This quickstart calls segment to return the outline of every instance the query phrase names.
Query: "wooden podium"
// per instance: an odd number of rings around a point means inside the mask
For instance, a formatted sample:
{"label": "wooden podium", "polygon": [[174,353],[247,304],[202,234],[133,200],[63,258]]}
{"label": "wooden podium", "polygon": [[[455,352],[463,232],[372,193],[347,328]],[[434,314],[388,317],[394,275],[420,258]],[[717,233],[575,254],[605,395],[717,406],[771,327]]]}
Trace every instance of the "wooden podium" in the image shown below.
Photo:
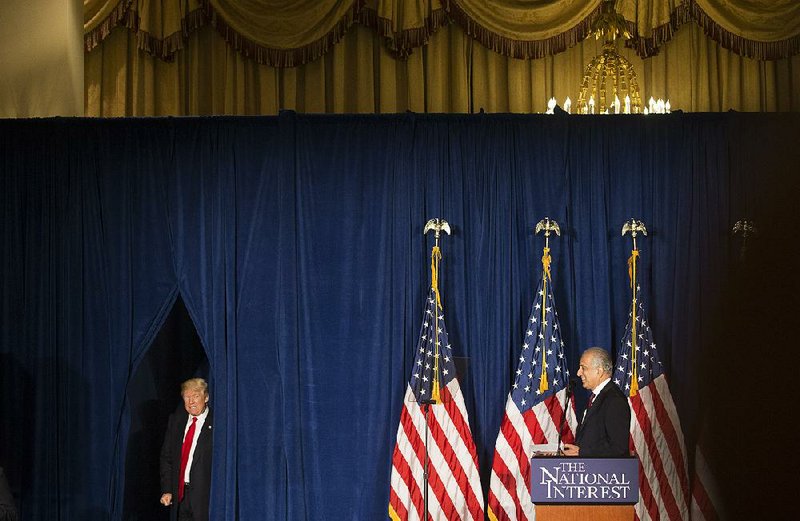
{"label": "wooden podium", "polygon": [[625,458],[583,458],[552,456],[536,456],[531,461],[531,498],[535,506],[537,521],[634,521],[635,517],[634,505],[638,500],[639,474],[638,461],[635,457]]}
{"label": "wooden podium", "polygon": [[537,521],[633,521],[635,517],[634,505],[542,505],[535,506]]}

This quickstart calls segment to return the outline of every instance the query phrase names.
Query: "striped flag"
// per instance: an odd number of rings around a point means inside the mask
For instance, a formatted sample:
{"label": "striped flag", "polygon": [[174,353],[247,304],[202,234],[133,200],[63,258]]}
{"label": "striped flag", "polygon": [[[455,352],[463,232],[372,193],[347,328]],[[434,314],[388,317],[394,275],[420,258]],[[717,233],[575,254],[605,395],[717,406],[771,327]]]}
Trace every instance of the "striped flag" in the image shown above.
{"label": "striped flag", "polygon": [[692,521],[717,521],[727,518],[723,510],[715,477],[703,454],[704,436],[701,431],[698,442],[695,448],[694,471],[692,478],[691,517]]}
{"label": "striped flag", "polygon": [[405,394],[392,462],[391,487],[388,511],[390,518],[396,521],[424,519],[425,489],[423,478],[426,458],[428,462],[428,520],[469,520],[482,521],[484,517],[484,506],[475,445],[472,437],[464,400],[458,381],[451,347],[449,343],[437,283],[438,263],[441,256],[437,245],[432,252],[432,285],[428,296],[411,376]]}
{"label": "striped flag", "polygon": [[[557,443],[566,397],[566,385],[569,375],[555,303],[551,288],[549,248],[545,248],[543,259],[544,268],[526,330],[513,385],[507,399],[505,411],[496,443],[488,499],[488,517],[492,520],[534,520],[535,514],[530,492],[530,460],[533,454],[532,444]],[[577,423],[572,399],[562,435],[563,442],[573,443]]]}
{"label": "striped flag", "polygon": [[[689,520],[688,500],[689,496],[687,461],[682,431],[676,409],[663,370],[651,330],[645,318],[644,306],[640,298],[640,286],[635,284],[631,310],[615,368],[613,380],[629,397],[631,412],[630,446],[638,457],[640,465],[640,498],[635,507],[636,517],[640,520]],[[631,280],[635,281],[635,263],[639,250],[634,250],[628,266],[634,266]]]}

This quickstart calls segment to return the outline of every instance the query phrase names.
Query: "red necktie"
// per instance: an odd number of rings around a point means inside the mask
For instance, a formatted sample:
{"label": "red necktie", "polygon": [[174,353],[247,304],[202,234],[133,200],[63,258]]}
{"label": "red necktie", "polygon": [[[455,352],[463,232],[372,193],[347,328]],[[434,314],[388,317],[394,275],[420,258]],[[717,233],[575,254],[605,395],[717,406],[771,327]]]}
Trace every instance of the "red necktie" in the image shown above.
{"label": "red necktie", "polygon": [[192,422],[187,431],[183,441],[181,453],[181,462],[178,489],[178,502],[182,501],[184,496],[185,478],[185,473],[196,427],[197,418],[196,416],[192,418]]}
{"label": "red necktie", "polygon": [[594,393],[590,393],[590,396],[588,402],[587,409],[591,407],[594,399],[595,398],[595,394]]}

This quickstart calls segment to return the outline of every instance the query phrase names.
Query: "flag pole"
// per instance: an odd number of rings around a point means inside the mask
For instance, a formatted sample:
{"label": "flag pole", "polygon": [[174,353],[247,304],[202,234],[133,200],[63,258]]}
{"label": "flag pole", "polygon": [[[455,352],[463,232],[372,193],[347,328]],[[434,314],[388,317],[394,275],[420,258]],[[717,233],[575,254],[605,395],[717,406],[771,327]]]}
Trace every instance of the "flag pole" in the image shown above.
{"label": "flag pole", "polygon": [[633,397],[637,395],[638,391],[637,364],[637,308],[637,263],[639,255],[636,239],[638,232],[647,237],[647,230],[643,222],[631,219],[624,223],[622,229],[622,236],[630,233],[633,240],[633,247],[630,258],[628,260],[628,269],[631,288],[632,292],[631,309],[631,366],[632,372],[629,396]]}
{"label": "flag pole", "polygon": [[[451,234],[449,223],[443,219],[436,218],[428,220],[424,228],[424,233],[426,236],[429,231],[434,231],[435,244],[432,249],[431,256],[431,287],[436,297],[437,309],[442,310],[440,294],[438,286],[439,274],[439,265],[441,258],[441,252],[439,246],[440,233],[443,231],[449,235]],[[434,354],[434,365],[432,395],[432,400],[436,403],[440,403],[439,352],[440,346],[438,320],[439,315],[435,312],[434,317]]]}
{"label": "flag pole", "polygon": [[743,263],[746,257],[747,247],[747,238],[753,235],[757,235],[758,231],[753,220],[744,220],[739,220],[733,225],[732,232],[734,235],[741,234],[742,238],[742,243],[740,251],[740,259]]}
{"label": "flag pole", "polygon": [[[560,229],[557,222],[546,217],[538,222],[535,228],[535,234],[539,234],[543,230],[545,237],[545,246],[543,250],[542,263],[543,275],[541,312],[542,314],[541,323],[544,327],[546,319],[546,300],[548,288],[547,283],[551,278],[550,265],[551,261],[549,243],[549,238],[551,231],[560,237]],[[542,366],[539,387],[541,394],[549,389],[547,377],[546,350],[542,349]]]}
{"label": "flag pole", "polygon": [[428,521],[429,502],[428,498],[429,488],[429,459],[428,443],[429,431],[428,418],[430,405],[441,403],[440,392],[439,362],[440,354],[439,327],[438,323],[439,315],[438,311],[442,309],[440,294],[438,286],[439,274],[439,265],[441,258],[441,252],[439,246],[440,233],[443,231],[449,235],[451,234],[449,223],[443,219],[435,218],[429,220],[425,225],[423,233],[425,236],[430,231],[434,231],[435,242],[431,254],[431,288],[435,294],[437,311],[434,315],[434,365],[431,398],[422,402],[425,414],[425,458],[423,472],[423,492],[424,520]]}

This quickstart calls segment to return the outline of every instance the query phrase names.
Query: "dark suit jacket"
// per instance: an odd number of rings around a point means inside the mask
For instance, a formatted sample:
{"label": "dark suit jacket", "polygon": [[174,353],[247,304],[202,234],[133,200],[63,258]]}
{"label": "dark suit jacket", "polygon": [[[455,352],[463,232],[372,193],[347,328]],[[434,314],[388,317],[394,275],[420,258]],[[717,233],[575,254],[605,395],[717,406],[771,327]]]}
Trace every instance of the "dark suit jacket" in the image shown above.
{"label": "dark suit jacket", "polygon": [[586,414],[582,422],[578,427],[575,444],[580,448],[579,457],[625,457],[630,456],[629,445],[629,434],[631,414],[629,405],[626,397],[618,387],[611,380],[595,398],[591,407],[587,409]]}
{"label": "dark suit jacket", "polygon": [[[197,440],[190,473],[190,480],[192,487],[193,500],[198,499],[193,503],[195,519],[208,519],[208,510],[211,476],[213,411],[210,410]],[[182,408],[170,415],[160,457],[160,473],[162,494],[168,492],[173,494],[173,509],[177,508],[178,498],[178,484],[181,479],[180,472],[181,452],[185,427],[188,420],[188,413]]]}

